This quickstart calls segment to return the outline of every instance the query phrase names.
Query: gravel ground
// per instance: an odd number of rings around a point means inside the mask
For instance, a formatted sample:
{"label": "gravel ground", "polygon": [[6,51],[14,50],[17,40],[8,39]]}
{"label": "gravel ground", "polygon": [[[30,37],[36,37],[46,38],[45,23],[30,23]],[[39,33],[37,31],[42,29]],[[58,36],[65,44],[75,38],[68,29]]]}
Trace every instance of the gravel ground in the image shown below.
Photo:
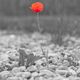
{"label": "gravel ground", "polygon": [[65,36],[67,37],[63,37],[62,42],[63,40],[63,45],[59,46],[58,44],[53,44],[55,43],[51,42],[52,40],[52,35],[48,34],[49,33],[43,34],[41,34],[37,32],[33,33],[25,34],[15,35],[17,34],[10,34],[4,35],[6,34],[2,35],[0,32],[0,80],[80,80],[80,38],[68,35]]}

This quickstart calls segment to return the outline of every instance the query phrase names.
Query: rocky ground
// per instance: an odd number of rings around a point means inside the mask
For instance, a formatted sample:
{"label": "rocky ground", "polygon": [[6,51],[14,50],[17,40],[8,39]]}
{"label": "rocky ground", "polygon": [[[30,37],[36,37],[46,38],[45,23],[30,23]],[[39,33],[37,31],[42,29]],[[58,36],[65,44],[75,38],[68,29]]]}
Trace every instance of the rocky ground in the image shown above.
{"label": "rocky ground", "polygon": [[14,34],[1,34],[0,32],[0,80],[80,80],[80,38],[68,35],[65,36],[67,37],[63,37],[62,42],[63,40],[63,45],[59,46],[58,44],[53,44],[55,43],[51,42],[52,40],[52,35],[48,34],[49,33],[42,34],[35,32],[36,33],[22,34],[18,35]]}

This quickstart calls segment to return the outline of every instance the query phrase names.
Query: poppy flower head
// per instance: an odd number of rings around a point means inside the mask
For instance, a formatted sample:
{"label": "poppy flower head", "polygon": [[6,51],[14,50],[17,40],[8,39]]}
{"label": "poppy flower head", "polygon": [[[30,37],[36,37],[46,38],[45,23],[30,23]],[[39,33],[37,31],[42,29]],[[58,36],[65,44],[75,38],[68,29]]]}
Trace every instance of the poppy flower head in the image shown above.
{"label": "poppy flower head", "polygon": [[32,4],[31,7],[32,11],[37,13],[42,12],[44,8],[44,4],[40,2],[36,2]]}

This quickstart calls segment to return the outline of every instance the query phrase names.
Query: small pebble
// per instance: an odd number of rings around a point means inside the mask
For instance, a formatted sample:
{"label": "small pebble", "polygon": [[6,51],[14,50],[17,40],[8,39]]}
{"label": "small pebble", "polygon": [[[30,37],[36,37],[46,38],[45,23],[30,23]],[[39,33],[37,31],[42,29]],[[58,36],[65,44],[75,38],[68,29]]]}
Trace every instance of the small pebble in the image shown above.
{"label": "small pebble", "polygon": [[37,70],[36,66],[31,66],[27,68],[27,71],[32,72],[30,73],[35,72],[37,71]]}
{"label": "small pebble", "polygon": [[53,74],[54,73],[49,70],[43,69],[45,70],[40,70],[39,76],[40,74],[40,76],[43,75],[54,76]]}
{"label": "small pebble", "polygon": [[27,79],[31,77],[31,73],[29,72],[23,72],[22,77]]}
{"label": "small pebble", "polygon": [[20,69],[18,67],[14,67],[12,70],[12,72],[15,76],[16,74],[16,73],[20,72]]}
{"label": "small pebble", "polygon": [[21,66],[20,68],[19,66],[20,72],[24,72],[26,69],[26,67],[25,66]]}
{"label": "small pebble", "polygon": [[15,77],[10,77],[6,79],[8,80],[19,80],[19,77],[13,76]]}
{"label": "small pebble", "polygon": [[24,72],[18,72],[18,74],[17,72],[15,76],[18,77],[22,77],[23,73]]}
{"label": "small pebble", "polygon": [[56,70],[56,73],[62,75],[60,76],[65,76],[66,75],[68,71],[66,70]]}
{"label": "small pebble", "polygon": [[2,71],[1,73],[0,71],[0,75],[2,78],[6,78],[13,75],[8,71]]}
{"label": "small pebble", "polygon": [[36,72],[33,72],[32,75],[32,77],[35,77],[40,75]]}
{"label": "small pebble", "polygon": [[76,75],[76,73],[73,69],[69,68],[68,69],[68,73],[69,71],[72,75]]}

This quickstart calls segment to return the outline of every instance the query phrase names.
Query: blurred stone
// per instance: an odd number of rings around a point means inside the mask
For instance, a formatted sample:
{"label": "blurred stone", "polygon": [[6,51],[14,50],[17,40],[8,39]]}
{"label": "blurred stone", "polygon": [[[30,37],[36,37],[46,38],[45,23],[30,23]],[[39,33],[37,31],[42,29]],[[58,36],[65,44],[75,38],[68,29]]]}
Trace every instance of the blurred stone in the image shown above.
{"label": "blurred stone", "polygon": [[18,67],[14,67],[12,70],[12,72],[15,76],[16,74],[16,73],[20,72],[20,69]]}
{"label": "blurred stone", "polygon": [[69,65],[69,61],[65,60],[63,62],[63,66],[64,66],[68,67]]}
{"label": "blurred stone", "polygon": [[[36,80],[36,79],[34,79],[34,77],[31,77],[29,80]],[[37,80],[39,80],[37,79]]]}
{"label": "blurred stone", "polygon": [[69,68],[66,66],[62,65],[57,68],[60,70],[67,70]]}
{"label": "blurred stone", "polygon": [[8,61],[10,59],[8,57],[10,56],[7,54],[3,54],[1,55],[0,56],[0,61]]}
{"label": "blurred stone", "polygon": [[15,76],[14,77],[10,77],[6,79],[8,80],[19,80],[19,78]]}
{"label": "blurred stone", "polygon": [[36,66],[31,66],[27,68],[27,71],[32,72],[38,71],[37,70]]}
{"label": "blurred stone", "polygon": [[13,33],[12,35],[8,36],[12,39],[16,38],[16,37]]}
{"label": "blurred stone", "polygon": [[72,74],[68,72],[65,76],[67,78],[71,76]]}
{"label": "blurred stone", "polygon": [[15,76],[18,77],[22,77],[23,73],[24,72],[18,72],[18,74],[17,72]]}
{"label": "blurred stone", "polygon": [[56,70],[56,73],[62,75],[60,76],[64,76],[69,72],[67,70]]}
{"label": "blurred stone", "polygon": [[78,68],[76,72],[79,73],[80,73],[80,68]]}
{"label": "blurred stone", "polygon": [[40,74],[41,76],[44,75],[50,76],[54,76],[53,72],[52,72],[49,70],[43,69],[45,70],[40,70],[39,76]]}
{"label": "blurred stone", "polygon": [[23,72],[22,77],[27,79],[31,77],[31,73],[29,72]]}
{"label": "blurred stone", "polygon": [[77,77],[80,77],[80,71],[78,74],[77,72]]}
{"label": "blurred stone", "polygon": [[31,77],[35,77],[39,75],[37,72],[33,72],[31,75],[33,76]]}
{"label": "blurred stone", "polygon": [[26,69],[26,67],[25,66],[21,66],[19,67],[20,71],[20,72],[24,72]]}
{"label": "blurred stone", "polygon": [[68,68],[68,72],[69,72],[73,75],[75,76],[76,74],[75,70],[74,70],[70,68]]}
{"label": "blurred stone", "polygon": [[3,78],[7,78],[13,75],[8,71],[2,71],[1,73],[0,71],[0,76]]}
{"label": "blurred stone", "polygon": [[44,77],[40,76],[41,77],[36,77],[33,79],[38,80],[45,80]]}

